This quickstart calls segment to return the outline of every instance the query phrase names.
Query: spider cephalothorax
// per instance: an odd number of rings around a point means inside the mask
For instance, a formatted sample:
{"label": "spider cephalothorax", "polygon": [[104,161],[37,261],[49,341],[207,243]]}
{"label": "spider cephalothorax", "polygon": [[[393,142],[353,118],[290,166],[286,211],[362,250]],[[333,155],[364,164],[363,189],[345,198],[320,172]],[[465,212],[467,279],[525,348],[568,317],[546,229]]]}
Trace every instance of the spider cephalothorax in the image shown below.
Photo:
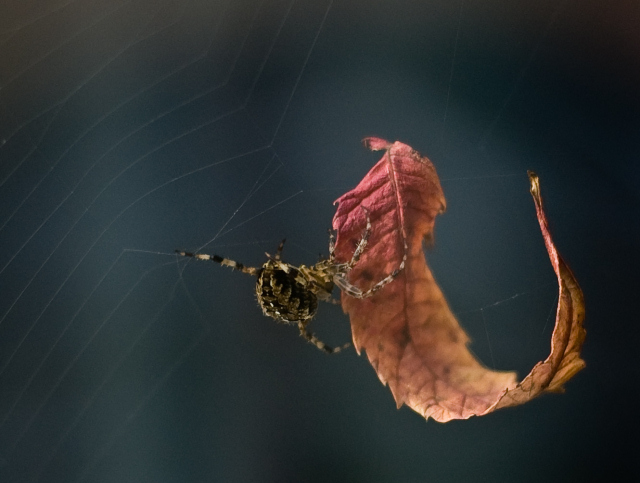
{"label": "spider cephalothorax", "polygon": [[406,259],[407,247],[402,262],[395,271],[366,291],[350,284],[345,277],[358,261],[366,246],[371,230],[371,224],[367,217],[367,225],[364,233],[354,252],[351,260],[347,263],[339,263],[335,261],[334,254],[335,243],[332,233],[330,237],[330,257],[310,267],[304,265],[296,266],[282,262],[281,255],[284,244],[284,239],[279,245],[275,256],[268,255],[268,259],[261,268],[246,267],[242,264],[216,255],[198,254],[176,250],[179,255],[204,260],[210,260],[257,277],[256,292],[258,302],[264,314],[280,322],[297,325],[303,337],[327,353],[336,353],[350,344],[337,348],[332,348],[326,345],[307,330],[306,326],[318,311],[318,300],[333,303],[339,303],[332,298],[332,290],[336,284],[348,295],[358,298],[367,298],[393,280],[404,267]]}

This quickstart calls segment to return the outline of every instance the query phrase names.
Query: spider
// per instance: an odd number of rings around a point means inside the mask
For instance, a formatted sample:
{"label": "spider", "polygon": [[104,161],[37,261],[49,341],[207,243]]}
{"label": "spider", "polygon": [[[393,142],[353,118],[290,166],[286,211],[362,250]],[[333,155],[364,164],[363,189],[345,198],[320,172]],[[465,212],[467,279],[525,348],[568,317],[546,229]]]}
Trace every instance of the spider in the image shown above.
{"label": "spider", "polygon": [[285,240],[280,243],[274,257],[266,253],[268,260],[259,268],[245,266],[241,263],[216,255],[211,255],[175,250],[180,256],[212,261],[253,276],[257,277],[256,292],[258,302],[264,314],[282,323],[297,325],[301,336],[327,354],[337,353],[349,346],[349,343],[337,348],[330,347],[310,333],[306,327],[318,311],[318,300],[339,304],[331,295],[335,285],[352,297],[359,298],[367,298],[394,280],[404,268],[407,256],[407,246],[405,242],[403,259],[397,269],[365,292],[348,282],[345,277],[357,263],[366,247],[371,230],[371,224],[367,215],[367,225],[362,237],[357,246],[350,261],[346,263],[336,263],[334,255],[335,245],[335,237],[330,230],[329,259],[321,261],[310,267],[304,265],[296,266],[283,262],[281,258]]}

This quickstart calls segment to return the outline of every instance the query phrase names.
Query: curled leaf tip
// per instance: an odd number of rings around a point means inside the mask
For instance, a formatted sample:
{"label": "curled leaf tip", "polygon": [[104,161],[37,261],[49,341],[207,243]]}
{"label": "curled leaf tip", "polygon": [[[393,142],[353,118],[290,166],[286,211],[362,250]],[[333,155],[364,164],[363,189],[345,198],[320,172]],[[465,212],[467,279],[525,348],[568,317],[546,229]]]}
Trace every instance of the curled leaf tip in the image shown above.
{"label": "curled leaf tip", "polygon": [[530,182],[530,190],[531,194],[535,197],[539,197],[540,190],[539,183],[539,179],[538,175],[534,172],[530,170],[527,172]]}
{"label": "curled leaf tip", "polygon": [[372,151],[387,150],[392,144],[383,139],[375,137],[367,137],[362,140],[364,147]]}

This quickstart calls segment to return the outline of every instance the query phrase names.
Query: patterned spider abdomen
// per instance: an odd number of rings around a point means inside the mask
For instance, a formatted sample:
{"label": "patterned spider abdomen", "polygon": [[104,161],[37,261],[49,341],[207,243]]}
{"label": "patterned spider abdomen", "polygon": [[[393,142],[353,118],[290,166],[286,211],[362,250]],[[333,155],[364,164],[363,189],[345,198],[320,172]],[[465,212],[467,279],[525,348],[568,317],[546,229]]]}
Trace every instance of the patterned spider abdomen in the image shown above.
{"label": "patterned spider abdomen", "polygon": [[300,276],[298,269],[288,266],[288,272],[269,261],[263,267],[258,277],[256,288],[257,298],[264,314],[281,322],[292,323],[309,320],[315,316],[318,308],[318,297],[304,285],[295,279]]}

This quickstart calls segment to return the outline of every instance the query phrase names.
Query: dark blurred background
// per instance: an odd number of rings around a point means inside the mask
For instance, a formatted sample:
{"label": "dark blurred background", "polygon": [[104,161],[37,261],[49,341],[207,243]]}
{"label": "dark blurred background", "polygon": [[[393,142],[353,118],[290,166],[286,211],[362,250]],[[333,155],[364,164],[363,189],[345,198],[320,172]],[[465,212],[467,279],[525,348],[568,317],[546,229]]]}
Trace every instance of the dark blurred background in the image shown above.
{"label": "dark blurred background", "polygon": [[[370,481],[558,482],[603,480],[615,470],[640,477],[637,458],[638,342],[636,299],[639,248],[640,56],[639,2],[511,1],[185,0],[10,0],[0,6],[0,476],[1,482]],[[285,260],[310,265],[327,252],[334,200],[357,183],[380,156],[363,150],[360,139],[372,135],[405,142],[432,159],[442,180],[449,210],[437,220],[435,244],[427,258],[452,307],[474,342],[470,348],[488,367],[517,370],[521,377],[548,355],[557,290],[528,190],[527,168],[538,172],[555,242],[584,289],[587,307],[586,369],[567,384],[566,394],[540,397],[527,405],[478,418],[442,424],[424,420],[408,408],[399,409],[362,354],[327,356],[299,338],[295,330],[263,317],[256,305],[252,279],[219,266],[176,259],[174,248],[217,253],[257,267],[285,236]],[[349,324],[339,307],[323,305],[311,328],[328,344],[339,345],[350,339]]]}

